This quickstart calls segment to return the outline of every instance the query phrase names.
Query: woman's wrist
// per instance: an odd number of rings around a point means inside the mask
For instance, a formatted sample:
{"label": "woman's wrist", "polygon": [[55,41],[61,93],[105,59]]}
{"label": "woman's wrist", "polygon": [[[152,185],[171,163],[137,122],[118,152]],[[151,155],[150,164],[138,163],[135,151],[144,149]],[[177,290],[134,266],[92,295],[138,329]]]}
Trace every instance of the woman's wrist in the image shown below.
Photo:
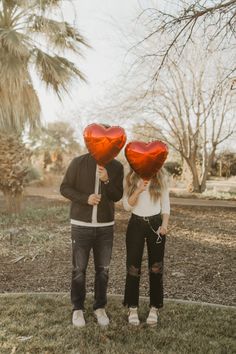
{"label": "woman's wrist", "polygon": [[128,203],[132,206],[134,206],[136,203],[138,199],[140,193],[137,192],[137,190],[135,190],[128,200]]}
{"label": "woman's wrist", "polygon": [[164,223],[162,223],[161,227],[162,225],[162,227],[167,229],[168,228],[168,224]]}
{"label": "woman's wrist", "polygon": [[137,188],[134,192],[138,197],[143,191],[143,189],[139,188]]}

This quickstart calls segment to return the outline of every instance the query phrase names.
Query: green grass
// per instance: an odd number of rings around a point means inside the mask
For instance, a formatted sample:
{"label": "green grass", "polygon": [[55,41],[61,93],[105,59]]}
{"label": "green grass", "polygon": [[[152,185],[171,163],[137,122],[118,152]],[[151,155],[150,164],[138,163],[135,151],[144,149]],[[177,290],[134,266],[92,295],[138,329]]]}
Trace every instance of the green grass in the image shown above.
{"label": "green grass", "polygon": [[44,224],[49,222],[52,223],[60,223],[58,222],[68,223],[69,217],[69,210],[68,205],[61,205],[59,206],[53,206],[34,208],[27,208],[20,213],[16,215],[14,214],[8,215],[4,213],[0,214],[0,227],[6,227],[12,225],[15,227],[23,225],[32,224],[37,225],[37,223]]}
{"label": "green grass", "polygon": [[[56,249],[63,249],[66,247],[65,242],[69,242],[70,225],[69,224],[69,211],[67,205],[60,205],[58,206],[53,206],[41,208],[26,208],[20,215],[12,215],[0,214],[0,242],[2,246],[0,250],[0,255],[9,255],[10,252],[16,258],[24,255],[26,258],[33,259],[35,255],[45,255],[45,253]],[[11,232],[12,234],[12,238],[10,238]]]}
{"label": "green grass", "polygon": [[96,323],[93,316],[91,297],[87,303],[86,319],[88,324],[82,329],[74,328],[71,324],[71,307],[68,296],[59,295],[38,295],[19,295],[11,296],[7,295],[0,297],[0,353],[26,353],[41,354],[52,353],[61,354],[120,353],[144,354],[159,353],[210,353],[214,354],[221,353],[236,353],[233,336],[235,325],[234,320],[235,310],[224,308],[218,308],[196,305],[185,304],[167,303],[161,313],[160,321],[157,327],[151,328],[144,323],[148,310],[147,304],[143,302],[140,307],[140,317],[143,324],[138,327],[131,327],[127,324],[126,311],[122,306],[119,299],[110,297],[107,309],[111,320],[110,326],[106,329],[101,329]]}

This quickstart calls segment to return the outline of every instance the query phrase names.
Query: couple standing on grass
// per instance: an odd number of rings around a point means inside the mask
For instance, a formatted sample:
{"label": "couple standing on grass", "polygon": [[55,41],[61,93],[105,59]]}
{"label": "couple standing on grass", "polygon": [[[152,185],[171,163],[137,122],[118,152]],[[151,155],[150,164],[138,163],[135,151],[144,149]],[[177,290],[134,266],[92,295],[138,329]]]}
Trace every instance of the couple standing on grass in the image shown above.
{"label": "couple standing on grass", "polygon": [[158,318],[158,309],[163,306],[163,261],[166,235],[170,210],[169,197],[165,174],[162,168],[149,182],[141,180],[136,173],[131,170],[125,179],[124,196],[123,195],[123,181],[124,173],[122,164],[114,159],[104,167],[98,166],[92,155],[88,153],[73,159],[66,172],[60,188],[61,194],[72,202],[70,211],[72,246],[72,260],[73,264],[71,290],[71,299],[73,306],[72,324],[78,327],[85,327],[84,304],[86,292],[86,272],[91,248],[93,252],[95,269],[94,302],[93,309],[99,325],[104,326],[109,325],[109,319],[106,312],[108,276],[113,244],[114,210],[114,202],[118,201],[123,197],[124,208],[132,212],[128,225],[126,236],[127,263],[127,270],[124,299],[123,304],[128,306],[128,322],[133,325],[139,325],[138,309],[139,301],[139,286],[141,270],[141,265],[144,246],[146,239],[148,254],[150,290],[150,310],[146,323],[150,325],[156,325]]}

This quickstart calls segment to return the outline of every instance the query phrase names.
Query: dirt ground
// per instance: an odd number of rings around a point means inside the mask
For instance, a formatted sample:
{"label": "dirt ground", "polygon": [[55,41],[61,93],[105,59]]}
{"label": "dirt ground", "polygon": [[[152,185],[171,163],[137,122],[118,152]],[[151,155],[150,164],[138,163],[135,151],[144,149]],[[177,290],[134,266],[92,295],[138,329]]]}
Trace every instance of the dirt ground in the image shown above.
{"label": "dirt ground", "polygon": [[[236,209],[217,207],[182,206],[172,205],[170,228],[166,244],[165,267],[165,297],[172,298],[195,300],[230,305],[235,305],[235,272],[233,268],[235,260]],[[26,210],[21,217],[9,217],[4,214],[3,202],[0,198],[0,292],[51,291],[69,291],[70,287],[71,267],[71,252],[70,229],[68,215],[69,204],[61,200],[37,196],[27,196],[24,203]],[[109,293],[123,294],[125,274],[125,231],[129,215],[121,206],[117,206],[114,247],[110,271]],[[148,282],[147,255],[145,250],[143,258],[143,267],[141,279],[141,295],[148,295]],[[87,291],[93,291],[94,273],[92,256],[87,273]]]}

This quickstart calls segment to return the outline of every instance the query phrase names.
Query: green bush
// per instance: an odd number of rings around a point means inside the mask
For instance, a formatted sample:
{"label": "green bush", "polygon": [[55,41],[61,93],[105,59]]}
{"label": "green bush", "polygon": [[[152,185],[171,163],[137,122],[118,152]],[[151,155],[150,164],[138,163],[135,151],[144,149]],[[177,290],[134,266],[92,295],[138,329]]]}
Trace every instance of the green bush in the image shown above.
{"label": "green bush", "polygon": [[41,171],[40,173],[39,169],[32,165],[29,165],[27,169],[28,171],[26,177],[24,179],[24,183],[27,184],[28,184],[33,181],[40,180],[40,179],[42,176]]}
{"label": "green bush", "polygon": [[176,176],[180,176],[182,173],[182,166],[177,162],[172,162],[170,161],[166,163],[165,164],[164,166],[165,168],[168,172],[170,175]]}

